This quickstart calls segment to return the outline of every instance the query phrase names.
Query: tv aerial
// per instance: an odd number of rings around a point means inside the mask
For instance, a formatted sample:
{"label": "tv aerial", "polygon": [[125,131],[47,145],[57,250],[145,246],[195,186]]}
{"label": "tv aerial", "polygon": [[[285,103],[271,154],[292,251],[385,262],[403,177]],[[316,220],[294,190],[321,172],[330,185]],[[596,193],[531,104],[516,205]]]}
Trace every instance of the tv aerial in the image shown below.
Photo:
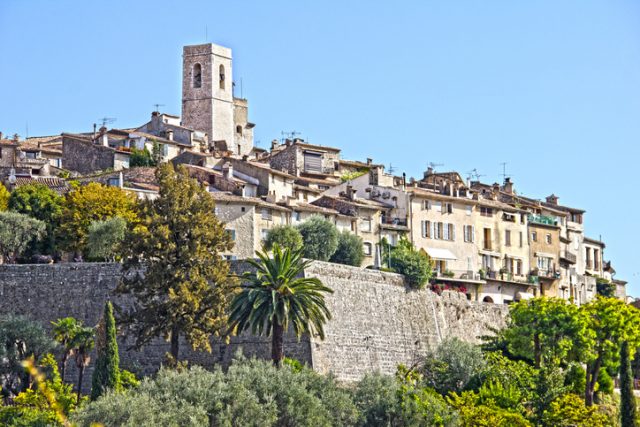
{"label": "tv aerial", "polygon": [[388,171],[390,174],[394,174],[393,173],[396,169],[392,164],[391,162],[389,165]]}
{"label": "tv aerial", "polygon": [[285,139],[289,139],[291,140],[295,139],[296,136],[301,135],[301,133],[294,130],[292,131],[281,131],[281,136],[282,136],[281,140],[284,141]]}
{"label": "tv aerial", "polygon": [[485,174],[480,174],[478,170],[475,168],[469,172],[468,173],[468,177],[471,181],[472,177],[475,181],[480,181],[480,178],[486,176]]}
{"label": "tv aerial", "polygon": [[106,127],[107,124],[111,124],[115,122],[116,120],[116,118],[106,117],[102,117],[104,118],[99,119],[102,123],[102,127]]}
{"label": "tv aerial", "polygon": [[160,111],[160,107],[164,107],[165,105],[166,104],[162,104],[156,103],[157,104],[153,104],[154,108],[154,111],[159,113]]}

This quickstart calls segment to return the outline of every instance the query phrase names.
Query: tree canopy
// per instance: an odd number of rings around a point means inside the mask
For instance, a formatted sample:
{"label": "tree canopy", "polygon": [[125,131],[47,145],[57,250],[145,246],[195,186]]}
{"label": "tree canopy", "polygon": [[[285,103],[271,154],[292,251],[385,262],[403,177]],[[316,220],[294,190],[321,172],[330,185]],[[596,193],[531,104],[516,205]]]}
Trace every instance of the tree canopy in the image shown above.
{"label": "tree canopy", "polygon": [[11,263],[15,262],[16,258],[22,255],[32,241],[36,241],[42,239],[46,232],[46,226],[44,222],[31,217],[27,215],[9,211],[0,212],[0,256],[3,258],[4,262]]}
{"label": "tree canopy", "polygon": [[61,217],[61,222],[58,233],[65,249],[72,251],[84,251],[86,247],[86,242],[90,224],[94,221],[101,221],[118,216],[123,219],[129,224],[138,224],[138,203],[135,195],[128,193],[117,187],[104,185],[93,182],[79,187],[69,193],[65,200]]}
{"label": "tree canopy", "polygon": [[226,330],[227,308],[233,294],[233,280],[229,278],[229,267],[220,254],[231,249],[233,244],[223,224],[213,215],[215,204],[214,200],[198,182],[190,177],[186,169],[182,166],[176,171],[169,162],[158,167],[159,197],[143,205],[142,224],[129,236],[124,265],[125,278],[118,288],[118,292],[132,295],[136,302],[131,310],[123,314],[122,320],[131,327],[136,337],[137,346],[144,346],[155,337],[162,336],[171,341],[171,357],[177,362],[179,355],[179,336],[184,336],[194,349],[211,351],[209,339],[212,335],[220,335]]}
{"label": "tree canopy", "polygon": [[338,243],[336,251],[333,254],[330,259],[331,262],[360,267],[364,258],[363,241],[361,237],[344,230],[338,235]]}
{"label": "tree canopy", "polygon": [[288,248],[294,251],[300,250],[303,246],[303,239],[301,234],[298,229],[290,225],[280,225],[272,228],[268,231],[264,244],[265,249],[270,250],[277,244],[281,249]]}
{"label": "tree canopy", "polygon": [[320,216],[315,215],[297,227],[302,236],[304,245],[303,244],[304,257],[327,262],[336,250],[338,245],[338,230],[334,224]]}

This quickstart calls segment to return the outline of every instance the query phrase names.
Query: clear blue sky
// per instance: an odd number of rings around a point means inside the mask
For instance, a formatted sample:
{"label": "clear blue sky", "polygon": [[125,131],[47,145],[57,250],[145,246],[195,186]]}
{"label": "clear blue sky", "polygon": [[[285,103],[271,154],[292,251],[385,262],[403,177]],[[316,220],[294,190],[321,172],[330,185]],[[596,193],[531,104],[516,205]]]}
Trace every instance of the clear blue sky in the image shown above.
{"label": "clear blue sky", "polygon": [[586,209],[586,235],[607,241],[606,257],[613,259],[619,278],[629,279],[631,294],[640,295],[639,227],[640,197],[636,186],[640,163],[640,7],[639,1],[390,1],[184,1],[48,1],[0,0],[0,131],[25,135],[27,123],[30,136],[89,130],[101,116],[117,117],[114,127],[132,127],[146,122],[155,103],[166,104],[161,110],[180,115],[181,46],[209,41],[232,47],[234,55],[234,79],[243,86],[243,95],[249,99],[251,120],[257,124],[256,137],[264,148],[283,131],[297,130],[314,143],[342,147],[345,158],[371,158],[418,177],[431,161],[464,174],[476,167],[489,183],[500,179],[501,162],[506,162],[520,193],[539,198],[555,192],[562,203]]}

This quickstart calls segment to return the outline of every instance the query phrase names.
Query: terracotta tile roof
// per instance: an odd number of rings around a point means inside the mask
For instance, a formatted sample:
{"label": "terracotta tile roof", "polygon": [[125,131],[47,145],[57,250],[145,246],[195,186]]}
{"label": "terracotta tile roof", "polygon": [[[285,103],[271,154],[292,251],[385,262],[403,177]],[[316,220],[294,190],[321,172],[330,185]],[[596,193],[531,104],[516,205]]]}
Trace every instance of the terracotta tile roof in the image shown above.
{"label": "terracotta tile roof", "polygon": [[64,179],[56,177],[27,177],[17,176],[16,179],[16,187],[32,184],[40,184],[44,185],[60,194],[64,194],[68,192],[70,188],[68,184]]}
{"label": "terracotta tile roof", "polygon": [[346,216],[337,211],[337,210],[320,206],[316,206],[311,204],[298,202],[294,205],[289,206],[290,209],[296,211],[312,212],[326,214],[341,216]]}
{"label": "terracotta tile roof", "polygon": [[234,195],[224,192],[214,192],[208,193],[217,201],[234,203],[245,204],[249,204],[261,207],[269,208],[274,209],[281,211],[290,211],[290,209],[286,207],[273,203],[265,201],[261,199],[253,197],[247,197]]}

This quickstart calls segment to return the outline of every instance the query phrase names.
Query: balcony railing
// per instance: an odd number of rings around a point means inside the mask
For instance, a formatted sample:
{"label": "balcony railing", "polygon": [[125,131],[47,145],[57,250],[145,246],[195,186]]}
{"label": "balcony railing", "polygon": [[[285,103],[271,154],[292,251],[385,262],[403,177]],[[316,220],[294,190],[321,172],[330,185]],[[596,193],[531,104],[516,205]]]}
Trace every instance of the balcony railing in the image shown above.
{"label": "balcony railing", "polygon": [[404,227],[408,226],[407,218],[406,217],[404,218],[388,216],[383,215],[382,217],[381,215],[381,225],[389,225],[404,226]]}
{"label": "balcony railing", "polygon": [[482,280],[479,273],[468,270],[446,270],[442,272],[437,270],[434,273],[435,278],[442,280],[451,279],[474,280]]}
{"label": "balcony railing", "polygon": [[528,217],[528,222],[531,223],[535,223],[545,225],[557,226],[557,221],[555,218],[547,216],[541,215],[535,215],[529,214]]}
{"label": "balcony railing", "polygon": [[569,251],[565,251],[567,250],[561,252],[561,257],[570,263],[575,264],[577,261],[577,256]]}

